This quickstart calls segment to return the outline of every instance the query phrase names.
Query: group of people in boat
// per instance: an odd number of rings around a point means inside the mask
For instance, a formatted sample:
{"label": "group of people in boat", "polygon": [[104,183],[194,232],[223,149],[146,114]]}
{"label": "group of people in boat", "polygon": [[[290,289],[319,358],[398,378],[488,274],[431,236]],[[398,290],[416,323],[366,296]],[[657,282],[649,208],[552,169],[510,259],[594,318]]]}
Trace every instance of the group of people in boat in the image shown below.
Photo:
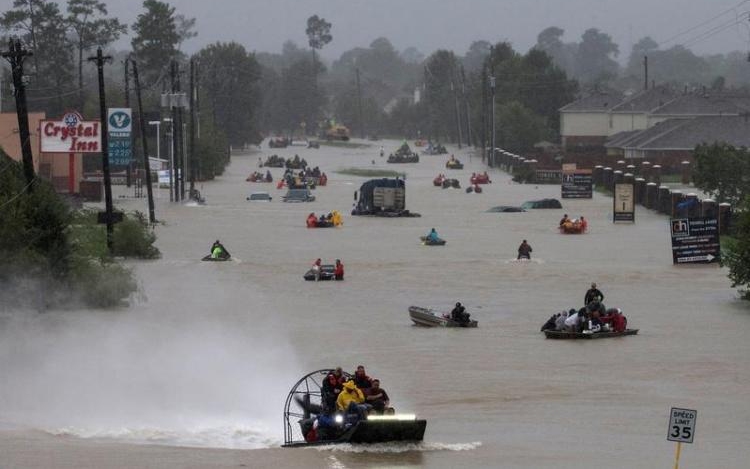
{"label": "group of people in boat", "polygon": [[310,169],[312,168],[307,167],[299,171],[296,175],[292,169],[286,169],[278,188],[282,187],[284,183],[290,188],[303,188],[309,185],[316,185],[325,186],[327,183],[327,175],[317,167]]}
{"label": "group of people in boat", "polygon": [[267,170],[264,176],[260,171],[255,171],[249,175],[246,181],[251,182],[265,182],[269,183],[274,181],[270,170]]}
{"label": "group of people in boat", "polygon": [[[344,279],[344,266],[340,259],[336,259],[334,266],[334,273],[333,280],[339,281]],[[321,273],[322,267],[322,262],[321,258],[317,258],[311,267],[311,269],[315,277],[315,281],[319,281]]]}
{"label": "group of people in boat", "polygon": [[390,405],[390,399],[387,391],[380,386],[380,380],[367,376],[364,365],[359,365],[350,380],[344,374],[342,368],[338,367],[327,375],[323,381],[321,388],[321,398],[320,413],[309,422],[303,422],[304,437],[307,442],[311,442],[335,439],[339,435],[361,420],[366,419],[369,414],[394,414],[395,410]]}
{"label": "group of people in boat", "polygon": [[574,219],[569,218],[568,214],[564,214],[562,218],[559,223],[560,230],[567,232],[582,232],[586,231],[588,224],[587,220],[581,215],[580,218]]}
{"label": "group of people in boat", "polygon": [[620,308],[606,308],[603,303],[604,295],[597,287],[596,283],[592,283],[590,289],[586,292],[584,300],[585,306],[577,310],[573,308],[553,314],[542,327],[541,331],[550,330],[577,333],[624,332],[627,328],[627,319]]}
{"label": "group of people in boat", "polygon": [[306,220],[306,224],[307,228],[318,228],[335,227],[340,226],[344,223],[340,211],[334,210],[327,214],[321,214],[318,219],[313,211],[309,214]]}
{"label": "group of people in boat", "polygon": [[472,174],[470,178],[470,182],[472,185],[481,184],[487,184],[492,182],[489,177],[487,171],[483,171],[485,172],[481,174],[473,173]]}

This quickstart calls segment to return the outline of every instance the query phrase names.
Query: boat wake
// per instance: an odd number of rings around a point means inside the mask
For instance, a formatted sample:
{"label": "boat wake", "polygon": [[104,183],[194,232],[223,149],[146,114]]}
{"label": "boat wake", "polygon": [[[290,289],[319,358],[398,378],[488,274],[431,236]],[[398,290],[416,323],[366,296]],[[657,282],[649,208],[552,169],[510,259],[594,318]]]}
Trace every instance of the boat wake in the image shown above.
{"label": "boat wake", "polygon": [[138,444],[147,444],[188,447],[240,449],[259,449],[276,447],[280,446],[282,442],[279,437],[266,429],[255,427],[236,425],[213,426],[197,427],[193,429],[172,429],[148,427],[116,428],[99,428],[65,427],[46,431],[55,436],[64,436],[88,439],[95,439]]}
{"label": "boat wake", "polygon": [[524,265],[535,264],[543,264],[544,262],[543,260],[539,259],[510,259],[505,261],[506,264]]}
{"label": "boat wake", "polygon": [[327,451],[351,453],[394,453],[417,452],[450,451],[468,451],[473,450],[481,446],[481,441],[466,443],[449,443],[431,442],[409,443],[400,443],[396,442],[388,443],[358,444],[343,444],[316,446],[314,448],[319,451]]}

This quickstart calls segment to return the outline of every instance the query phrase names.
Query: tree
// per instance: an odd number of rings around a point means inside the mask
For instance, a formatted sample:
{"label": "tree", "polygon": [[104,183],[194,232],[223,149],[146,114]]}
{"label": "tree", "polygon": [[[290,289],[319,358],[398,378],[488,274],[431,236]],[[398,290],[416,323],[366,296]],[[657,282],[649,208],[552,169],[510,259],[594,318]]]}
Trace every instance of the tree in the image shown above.
{"label": "tree", "polygon": [[400,54],[401,59],[405,62],[411,64],[418,64],[422,62],[425,57],[423,53],[419,51],[416,47],[410,46],[403,50]]}
{"label": "tree", "polygon": [[106,4],[97,0],[68,0],[67,10],[68,14],[66,20],[68,25],[75,35],[75,40],[78,57],[79,110],[83,108],[84,103],[83,92],[83,52],[90,50],[95,46],[103,47],[117,40],[123,34],[127,33],[127,27],[123,25],[115,18],[106,18],[107,12]]}
{"label": "tree", "polygon": [[488,55],[489,55],[492,44],[487,41],[481,40],[472,42],[467,52],[462,61],[466,71],[469,73],[475,72],[481,70],[482,67]]}
{"label": "tree", "polygon": [[175,8],[166,3],[155,0],[144,0],[143,5],[145,12],[138,15],[136,21],[131,27],[135,35],[131,42],[133,50],[141,65],[144,85],[146,87],[153,85],[169,65],[171,61],[179,56],[178,48],[181,42],[192,35],[190,30],[194,24],[194,20],[186,20],[180,15],[175,15]]}
{"label": "tree", "polygon": [[259,131],[257,127],[256,113],[260,105],[260,93],[257,86],[261,76],[261,68],[253,56],[248,54],[243,46],[235,42],[227,43],[217,42],[201,50],[197,55],[201,73],[199,80],[203,85],[206,100],[211,103],[216,119],[216,125],[223,128],[231,145],[239,145],[249,142],[258,143]]}
{"label": "tree", "polygon": [[44,90],[43,97],[35,97],[28,103],[31,110],[42,109],[53,115],[62,113],[67,106],[66,89],[72,85],[72,56],[67,37],[67,24],[56,3],[39,0],[14,0],[12,9],[2,14],[0,18],[0,25],[7,33],[19,35],[24,44],[30,46],[33,55],[26,65],[30,78],[29,91]]}
{"label": "tree", "polygon": [[721,265],[729,268],[729,277],[732,283],[732,287],[741,287],[740,291],[744,300],[750,300],[750,280],[750,197],[744,199],[743,203],[738,209],[737,225],[732,229],[735,237],[726,241],[726,248],[722,250],[721,261]]}
{"label": "tree", "polygon": [[745,148],[736,148],[725,143],[699,144],[694,151],[694,156],[696,163],[693,173],[693,177],[695,185],[719,203],[727,202],[736,207],[750,196],[750,151]]}
{"label": "tree", "polygon": [[455,101],[452,87],[457,86],[455,72],[458,62],[453,52],[445,50],[437,50],[426,60],[424,68],[425,92],[425,99],[428,110],[429,137],[437,139],[449,139],[456,141],[458,137],[455,120]]}
{"label": "tree", "polygon": [[652,53],[658,49],[658,44],[650,36],[646,36],[633,45],[625,73],[632,76],[642,76],[643,62],[644,56],[650,56],[651,64],[655,63],[654,62]]}
{"label": "tree", "polygon": [[612,40],[611,36],[594,28],[585,31],[582,36],[582,40],[579,45],[576,63],[576,77],[581,81],[585,83],[597,83],[609,80],[617,76],[619,67],[616,61],[611,57],[617,57],[619,50],[618,46]]}
{"label": "tree", "polygon": [[527,151],[533,148],[534,144],[542,140],[549,138],[549,130],[545,124],[544,119],[526,107],[521,102],[513,101],[499,107],[498,112],[496,138],[498,146],[506,149],[514,153]]}
{"label": "tree", "polygon": [[331,42],[333,38],[330,32],[332,25],[324,19],[317,16],[316,14],[308,18],[306,32],[307,33],[309,45],[312,49],[313,61],[314,66],[316,62],[315,51],[321,49],[326,45]]}

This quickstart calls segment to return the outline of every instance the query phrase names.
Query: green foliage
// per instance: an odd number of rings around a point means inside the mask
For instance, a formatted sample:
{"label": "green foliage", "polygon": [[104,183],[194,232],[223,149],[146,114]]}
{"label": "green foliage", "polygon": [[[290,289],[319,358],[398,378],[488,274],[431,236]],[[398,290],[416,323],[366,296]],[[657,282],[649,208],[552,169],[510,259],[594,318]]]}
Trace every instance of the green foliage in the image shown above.
{"label": "green foliage", "polygon": [[79,101],[78,109],[82,109],[84,105],[83,76],[83,70],[84,52],[90,50],[97,45],[103,47],[117,40],[123,34],[127,33],[127,27],[121,24],[117,18],[107,18],[107,9],[106,4],[97,0],[68,0],[66,22],[75,37],[73,39],[77,53],[78,73]]}
{"label": "green foliage", "polygon": [[178,47],[182,41],[194,35],[191,30],[195,23],[195,19],[187,19],[183,16],[175,14],[176,9],[167,3],[156,0],[146,0],[142,3],[145,11],[137,16],[137,20],[131,27],[134,34],[131,44],[141,66],[139,70],[144,87],[151,86],[159,77],[171,61],[180,55]]}
{"label": "green foliage", "polygon": [[427,107],[428,131],[430,139],[457,141],[458,136],[456,123],[455,102],[455,94],[459,81],[456,73],[458,62],[453,52],[446,50],[438,50],[427,59],[424,69],[425,90],[424,95]]}
{"label": "green foliage", "polygon": [[[222,174],[230,159],[229,148],[229,144],[225,134],[214,126],[212,120],[205,116],[201,121],[201,133],[200,138],[196,138],[196,149],[195,147],[197,178],[201,180],[213,179],[216,176]],[[211,115],[210,108],[206,114]]]}
{"label": "green foliage", "polygon": [[143,213],[137,211],[131,214],[126,214],[122,222],[115,224],[113,254],[116,256],[141,258],[142,259],[155,259],[160,257],[160,251],[153,245],[156,240],[156,236],[146,217]]}
{"label": "green foliage", "polygon": [[736,148],[730,145],[718,142],[711,144],[702,144],[695,147],[694,156],[696,162],[693,174],[694,184],[713,198],[719,203],[727,202],[736,207],[742,201],[750,195],[750,152],[745,148]]}
{"label": "green foliage", "polygon": [[737,223],[733,230],[735,237],[731,239],[726,240],[725,246],[722,250],[721,261],[722,266],[727,266],[729,269],[729,277],[732,282],[732,287],[740,287],[740,292],[745,300],[750,300],[750,260],[750,197],[747,197],[739,209],[739,215],[737,218]]}
{"label": "green foliage", "polygon": [[9,34],[18,36],[23,44],[34,53],[25,62],[25,73],[30,78],[29,89],[45,90],[44,96],[29,101],[29,110],[45,110],[49,116],[61,114],[70,104],[75,97],[64,93],[72,87],[73,69],[72,49],[67,38],[68,26],[56,2],[42,0],[14,0],[12,9],[0,15],[0,27]]}
{"label": "green foliage", "polygon": [[235,42],[227,43],[217,42],[201,50],[197,55],[200,66],[199,80],[203,85],[206,100],[210,103],[218,126],[224,130],[231,145],[241,145],[245,143],[260,143],[260,134],[256,121],[256,111],[260,106],[261,95],[257,85],[261,76],[261,67],[252,55],[248,54],[243,46]]}
{"label": "green foliage", "polygon": [[525,151],[531,149],[535,143],[549,138],[549,130],[545,125],[544,120],[539,116],[519,102],[511,102],[499,107],[496,122],[497,127],[496,134],[496,140],[499,146],[509,151],[516,153]]}
{"label": "green foliage", "polygon": [[[87,306],[116,306],[136,290],[136,285],[131,273],[110,260],[107,253],[103,225],[97,225],[95,212],[73,213],[47,182],[35,180],[31,192],[27,191],[21,164],[0,153],[0,283],[8,286],[0,291],[0,302],[4,305],[31,304],[40,308],[73,306],[82,303]],[[127,249],[153,254],[153,234],[143,227],[143,217],[134,216],[139,232],[132,226],[133,220],[128,219],[122,237],[140,242],[127,244]]]}
{"label": "green foliage", "polygon": [[522,165],[514,170],[512,179],[514,182],[526,184],[527,183],[533,183],[535,179],[535,172],[530,166],[526,165]]}
{"label": "green foliage", "polygon": [[138,288],[131,271],[116,263],[100,259],[94,259],[84,256],[75,256],[68,282],[73,288],[69,302],[81,302],[87,306],[92,307],[105,308],[119,306]]}
{"label": "green foliage", "polygon": [[309,46],[314,50],[321,49],[326,45],[331,42],[333,38],[330,31],[332,25],[323,18],[318,17],[318,15],[314,15],[308,18],[306,32],[308,39]]}

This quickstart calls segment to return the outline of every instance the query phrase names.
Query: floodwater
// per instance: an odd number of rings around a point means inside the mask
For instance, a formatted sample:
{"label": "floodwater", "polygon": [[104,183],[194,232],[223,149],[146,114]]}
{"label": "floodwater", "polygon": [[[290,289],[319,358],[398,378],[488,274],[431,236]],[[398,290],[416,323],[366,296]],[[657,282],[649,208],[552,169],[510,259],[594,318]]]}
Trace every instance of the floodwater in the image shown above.
{"label": "floodwater", "polygon": [[[205,207],[170,204],[165,190],[157,201],[158,243],[164,258],[150,262],[133,262],[142,292],[129,308],[119,310],[5,314],[0,323],[0,467],[75,467],[80,468],[185,467],[453,468],[460,467],[555,468],[653,468],[673,465],[675,444],[666,440],[669,408],[680,407],[698,410],[695,443],[682,445],[682,467],[747,468],[750,409],[746,395],[750,380],[750,310],[731,287],[725,271],[715,266],[672,266],[667,218],[638,207],[635,224],[612,224],[612,199],[596,194],[592,200],[563,200],[564,210],[536,210],[524,213],[486,213],[487,208],[559,195],[559,186],[516,185],[505,173],[493,170],[482,194],[433,187],[432,179],[441,171],[459,179],[465,188],[471,171],[484,171],[480,159],[451,148],[466,165],[462,171],[445,171],[446,156],[423,156],[419,164],[389,165],[377,155],[381,143],[392,152],[401,142],[384,141],[365,148],[269,149],[234,157],[224,176],[199,186],[208,203]],[[295,381],[309,371],[340,365],[352,371],[359,363],[381,381],[399,412],[412,412],[428,421],[424,444],[281,449],[283,401]],[[637,336],[584,342],[546,340],[538,328],[555,311],[582,306],[584,293],[593,280],[605,294],[605,304],[622,308]],[[407,207],[422,218],[387,219],[349,216],[354,191],[367,179],[335,173],[345,167],[396,169],[407,173]],[[296,153],[329,174],[329,186],[315,189],[316,202],[285,205],[275,184],[245,183],[245,177],[271,152],[287,157]],[[411,326],[406,309],[412,304],[447,309],[461,300],[480,326],[472,330],[423,329]],[[304,282],[301,276],[318,256],[328,263],[340,258],[346,266],[345,282]],[[342,229],[306,230],[308,212],[344,212]],[[555,227],[563,213],[590,219],[586,235],[560,235]],[[235,257],[232,263],[199,262],[217,237]],[[433,227],[449,242],[443,247],[423,247],[417,238]],[[534,263],[511,263],[523,238],[533,246]],[[116,198],[117,207],[145,210],[144,199]],[[245,201],[250,192],[267,190],[275,199],[269,203]]]}

